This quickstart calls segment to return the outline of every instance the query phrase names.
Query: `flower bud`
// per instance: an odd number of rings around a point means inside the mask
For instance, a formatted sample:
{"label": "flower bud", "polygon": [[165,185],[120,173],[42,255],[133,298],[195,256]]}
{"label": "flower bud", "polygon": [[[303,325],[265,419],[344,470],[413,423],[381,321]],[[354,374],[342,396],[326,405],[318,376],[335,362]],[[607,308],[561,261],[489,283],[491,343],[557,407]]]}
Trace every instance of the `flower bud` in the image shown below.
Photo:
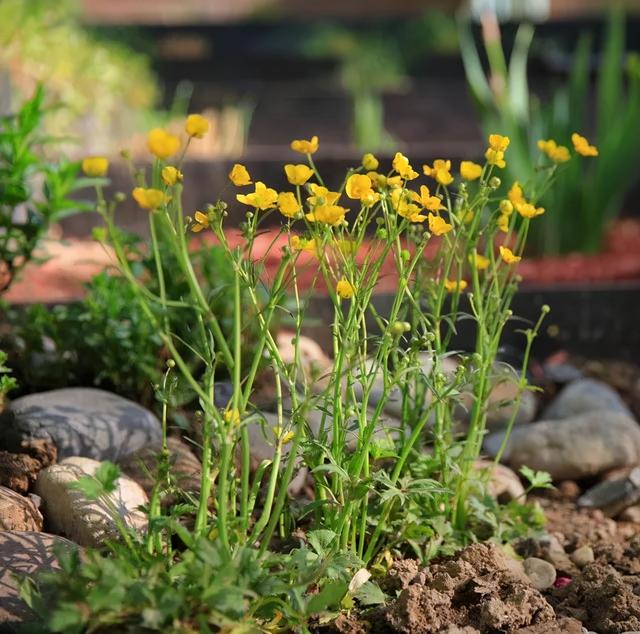
{"label": "flower bud", "polygon": [[548,314],[549,313],[551,309],[549,305],[548,304],[544,304],[541,308],[541,312],[544,314]]}
{"label": "flower bud", "polygon": [[117,203],[121,203],[125,201],[126,199],[126,194],[122,192],[116,192],[114,195],[114,201]]}
{"label": "flower bud", "polygon": [[176,366],[176,364],[175,360],[170,358],[170,359],[167,360],[166,363],[167,368],[172,369]]}
{"label": "flower bud", "polygon": [[501,180],[498,176],[495,176],[491,177],[488,184],[494,190],[499,188],[501,184]]}

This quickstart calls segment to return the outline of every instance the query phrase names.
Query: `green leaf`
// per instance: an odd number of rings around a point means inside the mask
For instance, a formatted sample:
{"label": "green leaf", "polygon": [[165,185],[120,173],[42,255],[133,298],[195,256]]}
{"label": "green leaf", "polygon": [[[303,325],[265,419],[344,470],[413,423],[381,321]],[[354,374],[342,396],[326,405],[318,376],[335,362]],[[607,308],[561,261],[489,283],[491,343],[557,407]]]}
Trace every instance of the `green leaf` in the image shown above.
{"label": "green leaf", "polygon": [[311,598],[307,604],[307,610],[309,614],[313,614],[324,611],[330,608],[338,607],[348,588],[348,583],[341,581],[335,581],[327,584],[321,589],[319,593]]}
{"label": "green leaf", "polygon": [[354,594],[354,598],[358,600],[361,605],[365,606],[376,605],[380,605],[386,603],[386,596],[376,583],[367,580]]}

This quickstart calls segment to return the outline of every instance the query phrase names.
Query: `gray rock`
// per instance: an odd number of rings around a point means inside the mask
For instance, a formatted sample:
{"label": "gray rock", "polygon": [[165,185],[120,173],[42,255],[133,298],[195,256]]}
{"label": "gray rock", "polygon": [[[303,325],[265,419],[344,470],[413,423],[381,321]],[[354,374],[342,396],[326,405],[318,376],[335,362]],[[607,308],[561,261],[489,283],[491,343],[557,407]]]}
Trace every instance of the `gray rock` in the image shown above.
{"label": "gray rock", "polygon": [[604,411],[625,414],[629,417],[634,416],[616,391],[604,382],[588,378],[583,378],[568,384],[549,405],[542,414],[541,419],[545,420],[569,418],[579,414],[597,411]]}
{"label": "gray rock", "polygon": [[8,488],[0,486],[0,530],[5,531],[41,531],[43,527],[43,519],[36,505],[32,499],[21,495]]}
{"label": "gray rock", "polygon": [[108,500],[92,500],[87,498],[82,491],[70,487],[84,475],[94,475],[100,465],[96,460],[80,457],[71,457],[40,472],[35,487],[36,492],[42,499],[42,504],[47,527],[52,532],[66,536],[82,546],[99,546],[107,539],[116,539],[120,537],[114,517],[116,511],[124,524],[131,528],[142,530],[146,527],[147,516],[138,508],[149,501],[141,486],[126,476],[121,476],[116,483],[116,489],[108,495]]}
{"label": "gray rock", "polygon": [[535,588],[540,591],[548,588],[552,586],[556,579],[556,570],[549,562],[535,557],[531,557],[524,560],[523,564],[525,573]]}
{"label": "gray rock", "polygon": [[590,563],[594,562],[595,558],[594,552],[592,548],[588,545],[584,545],[574,551],[571,555],[571,559],[580,569]]}
{"label": "gray rock", "polygon": [[577,501],[578,506],[586,508],[597,508],[602,510],[604,514],[610,517],[615,517],[626,508],[640,502],[640,466],[631,471],[627,477],[614,480],[603,481],[586,491]]}
{"label": "gray rock", "polygon": [[54,553],[54,547],[60,548],[77,549],[76,545],[66,539],[44,533],[24,531],[0,531],[0,630],[11,632],[23,622],[35,620],[35,615],[20,597],[17,577],[32,576],[41,571],[59,568],[58,561]]}
{"label": "gray rock", "polygon": [[[562,420],[548,420],[517,428],[511,434],[503,460],[516,470],[525,465],[537,470],[548,471],[554,480],[573,480],[597,475],[611,468],[638,463],[640,459],[640,427],[633,419],[622,413],[594,411]],[[483,450],[494,457],[505,435],[501,432],[486,437]]]}
{"label": "gray rock", "polygon": [[67,388],[24,396],[13,401],[0,417],[0,447],[12,451],[19,451],[22,442],[34,438],[43,438],[52,441],[57,447],[59,459],[71,456],[79,456],[102,460],[116,461],[144,447],[159,446],[161,439],[161,425],[153,414],[132,401],[102,390],[87,388]]}

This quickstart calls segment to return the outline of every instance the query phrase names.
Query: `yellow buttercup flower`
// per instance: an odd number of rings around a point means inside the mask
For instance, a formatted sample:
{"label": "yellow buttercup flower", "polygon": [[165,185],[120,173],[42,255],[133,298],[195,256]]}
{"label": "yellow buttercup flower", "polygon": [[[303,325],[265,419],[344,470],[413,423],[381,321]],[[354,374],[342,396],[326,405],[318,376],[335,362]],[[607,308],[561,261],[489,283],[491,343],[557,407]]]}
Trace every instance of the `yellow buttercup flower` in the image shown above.
{"label": "yellow buttercup flower", "polygon": [[496,150],[492,148],[488,148],[485,154],[485,159],[486,157],[488,163],[499,168],[503,168],[506,167],[506,162],[504,159],[504,151]]}
{"label": "yellow buttercup flower", "polygon": [[562,163],[569,161],[571,157],[569,150],[565,146],[557,145],[556,141],[552,139],[544,140],[540,139],[537,144],[538,148],[548,156],[553,162]]}
{"label": "yellow buttercup flower", "polygon": [[523,190],[519,183],[516,180],[511,187],[508,193],[508,198],[514,207],[516,204],[526,202]]}
{"label": "yellow buttercup flower", "polygon": [[427,218],[427,216],[420,214],[420,208],[410,200],[415,197],[415,192],[409,192],[405,190],[397,189],[393,189],[391,193],[391,201],[393,207],[399,215],[407,219],[411,222],[424,222]]}
{"label": "yellow buttercup flower", "polygon": [[475,217],[475,212],[471,210],[469,210],[464,214],[463,221],[467,225],[471,223]]}
{"label": "yellow buttercup flower", "polygon": [[157,157],[164,160],[177,153],[180,148],[181,143],[179,137],[175,136],[160,128],[154,128],[147,134],[147,146],[150,152]]}
{"label": "yellow buttercup flower", "polygon": [[490,259],[480,254],[475,253],[475,258],[472,254],[469,261],[475,264],[476,269],[481,270],[485,270],[489,267],[490,263]]}
{"label": "yellow buttercup flower", "polygon": [[489,146],[492,150],[505,153],[510,143],[509,137],[497,134],[490,134],[489,137]]}
{"label": "yellow buttercup flower", "polygon": [[251,184],[252,182],[250,175],[247,169],[243,164],[235,163],[230,171],[228,176],[232,183],[236,186],[243,186]]}
{"label": "yellow buttercup flower", "polygon": [[444,284],[444,288],[449,292],[453,292],[457,290],[459,291],[463,291],[467,288],[468,284],[465,280],[459,280],[461,281],[445,279]]}
{"label": "yellow buttercup flower", "polygon": [[150,210],[154,210],[167,203],[170,199],[163,191],[152,188],[147,188],[137,187],[132,190],[132,195],[141,208]]}
{"label": "yellow buttercup flower", "polygon": [[84,174],[90,177],[102,177],[107,173],[109,166],[109,161],[107,158],[99,156],[93,156],[87,157],[82,161],[81,167]]}
{"label": "yellow buttercup flower", "polygon": [[339,296],[344,299],[350,299],[354,293],[354,289],[352,285],[349,281],[344,278],[340,279],[336,286],[336,291]]}
{"label": "yellow buttercup flower", "polygon": [[194,214],[194,223],[191,229],[193,232],[197,233],[209,227],[210,225],[208,216],[204,213],[198,210],[196,210]]}
{"label": "yellow buttercup flower", "polygon": [[502,215],[509,216],[511,215],[514,209],[513,203],[509,200],[502,200],[499,205],[499,209]]}
{"label": "yellow buttercup flower", "polygon": [[481,165],[471,161],[462,161],[460,164],[460,173],[463,179],[468,181],[472,181],[480,178],[483,169]]}
{"label": "yellow buttercup flower", "polygon": [[300,206],[296,197],[292,192],[282,192],[278,194],[277,203],[278,210],[285,216],[289,218],[295,218],[300,211]]}
{"label": "yellow buttercup flower", "polygon": [[284,169],[288,182],[293,185],[301,186],[305,184],[314,173],[314,171],[308,166],[304,164],[286,164]]}
{"label": "yellow buttercup flower", "polygon": [[319,222],[335,226],[343,224],[345,220],[346,208],[336,205],[317,205],[310,214],[306,214],[306,218],[311,222]]}
{"label": "yellow buttercup flower", "polygon": [[402,188],[403,184],[403,177],[399,175],[391,177],[387,177],[385,182],[386,186],[393,189],[396,188]]}
{"label": "yellow buttercup flower", "polygon": [[379,163],[378,159],[371,153],[367,153],[363,155],[361,163],[365,170],[372,171],[377,170]]}
{"label": "yellow buttercup flower", "polygon": [[274,189],[268,187],[263,183],[258,180],[255,184],[255,189],[253,193],[247,194],[237,194],[236,199],[243,204],[254,207],[260,210],[266,210],[272,208],[276,205],[278,194]]}
{"label": "yellow buttercup flower", "polygon": [[340,193],[338,192],[329,191],[326,187],[313,183],[309,185],[309,189],[313,195],[307,198],[308,203],[312,206],[329,205],[334,205],[340,197]]}
{"label": "yellow buttercup flower", "polygon": [[369,176],[360,174],[353,174],[347,179],[345,189],[346,194],[350,199],[359,200],[367,199],[374,194],[372,187],[372,182]]}
{"label": "yellow buttercup flower", "polygon": [[192,114],[187,117],[185,124],[185,130],[188,135],[193,138],[203,138],[209,130],[210,125],[208,120],[200,114]]}
{"label": "yellow buttercup flower", "polygon": [[295,433],[292,431],[283,432],[282,426],[273,426],[272,430],[276,438],[280,443],[285,444],[289,443],[295,437]]}
{"label": "yellow buttercup flower", "polygon": [[296,140],[292,141],[290,146],[292,150],[304,154],[311,154],[315,153],[318,149],[319,145],[319,141],[317,136],[313,136],[310,140]]}
{"label": "yellow buttercup flower", "polygon": [[442,204],[442,200],[437,196],[431,196],[429,188],[423,185],[420,188],[420,194],[415,194],[414,198],[417,202],[421,203],[424,208],[431,211],[437,211],[445,208],[446,207]]}
{"label": "yellow buttercup flower", "polygon": [[367,176],[371,179],[373,187],[377,189],[381,189],[385,187],[387,180],[386,176],[375,171],[368,171]]}
{"label": "yellow buttercup flower", "polygon": [[371,189],[369,192],[360,199],[363,206],[366,207],[370,207],[379,202],[380,198],[380,194]]}
{"label": "yellow buttercup flower", "polygon": [[521,256],[517,256],[513,254],[513,253],[508,247],[500,246],[499,249],[501,257],[504,262],[509,265],[517,263],[521,260]]}
{"label": "yellow buttercup flower", "polygon": [[423,165],[423,170],[424,174],[433,178],[440,184],[444,186],[447,186],[453,182],[454,178],[451,173],[451,161],[439,159],[434,161],[433,166]]}
{"label": "yellow buttercup flower", "polygon": [[414,171],[409,162],[408,158],[398,151],[393,158],[392,165],[394,169],[403,179],[408,180],[413,180],[419,176],[418,172]]}
{"label": "yellow buttercup flower", "polygon": [[573,133],[571,138],[575,149],[579,154],[585,157],[595,157],[599,155],[599,152],[596,146],[590,145],[587,139],[577,133]]}
{"label": "yellow buttercup flower", "polygon": [[317,257],[318,254],[315,239],[299,238],[301,237],[297,235],[293,235],[290,237],[289,244],[290,248],[295,251],[305,251]]}
{"label": "yellow buttercup flower", "polygon": [[508,232],[509,228],[509,216],[504,214],[503,214],[499,216],[497,223],[499,230],[505,233]]}
{"label": "yellow buttercup flower", "polygon": [[165,166],[161,172],[161,177],[164,183],[168,186],[172,186],[179,182],[183,180],[183,175],[180,170],[173,166]]}
{"label": "yellow buttercup flower", "polygon": [[241,420],[240,413],[238,408],[229,408],[224,411],[223,416],[224,420],[229,424],[237,426]]}
{"label": "yellow buttercup flower", "polygon": [[437,236],[441,236],[447,233],[453,229],[453,226],[445,221],[444,219],[429,212],[428,219],[429,229],[431,233]]}
{"label": "yellow buttercup flower", "polygon": [[527,218],[532,218],[544,214],[545,209],[541,207],[536,208],[534,205],[527,202],[522,202],[515,205],[516,210],[522,217]]}

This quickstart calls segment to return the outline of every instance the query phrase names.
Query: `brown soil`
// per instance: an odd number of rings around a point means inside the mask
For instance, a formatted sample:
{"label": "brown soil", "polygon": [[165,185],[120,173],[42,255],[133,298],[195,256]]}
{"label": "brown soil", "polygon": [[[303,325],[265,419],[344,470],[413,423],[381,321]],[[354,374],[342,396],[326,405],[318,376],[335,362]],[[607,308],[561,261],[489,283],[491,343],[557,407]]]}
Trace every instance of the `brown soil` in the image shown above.
{"label": "brown soil", "polygon": [[26,494],[30,487],[34,484],[39,472],[44,468],[56,462],[57,456],[57,450],[53,443],[43,439],[33,439],[22,442],[22,453],[11,453],[4,450],[0,451],[0,485],[5,486],[21,494]]}

